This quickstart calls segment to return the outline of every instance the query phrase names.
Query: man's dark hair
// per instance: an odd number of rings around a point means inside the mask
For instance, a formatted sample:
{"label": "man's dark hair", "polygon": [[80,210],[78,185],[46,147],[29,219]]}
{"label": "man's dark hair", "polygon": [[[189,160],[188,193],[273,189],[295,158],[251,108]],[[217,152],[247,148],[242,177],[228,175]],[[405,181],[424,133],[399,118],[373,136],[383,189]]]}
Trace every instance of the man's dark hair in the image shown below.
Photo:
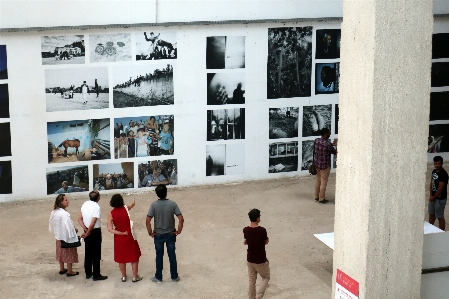
{"label": "man's dark hair", "polygon": [[441,156],[435,156],[433,159],[434,162],[439,162],[443,163],[443,157]]}
{"label": "man's dark hair", "polygon": [[249,218],[251,222],[255,222],[258,220],[256,219],[260,217],[260,210],[256,209],[252,209],[248,214]]}
{"label": "man's dark hair", "polygon": [[327,128],[322,128],[321,131],[321,136],[324,136],[326,134],[330,134],[330,130]]}
{"label": "man's dark hair", "polygon": [[91,201],[95,201],[96,202],[100,195],[98,191],[92,191],[89,193],[89,197]]}
{"label": "man's dark hair", "polygon": [[112,196],[110,202],[110,206],[115,208],[119,208],[124,206],[124,202],[123,198],[120,194],[116,194]]}
{"label": "man's dark hair", "polygon": [[158,185],[155,189],[155,191],[157,195],[160,199],[165,199],[167,195],[167,190],[166,186],[162,184],[163,185]]}

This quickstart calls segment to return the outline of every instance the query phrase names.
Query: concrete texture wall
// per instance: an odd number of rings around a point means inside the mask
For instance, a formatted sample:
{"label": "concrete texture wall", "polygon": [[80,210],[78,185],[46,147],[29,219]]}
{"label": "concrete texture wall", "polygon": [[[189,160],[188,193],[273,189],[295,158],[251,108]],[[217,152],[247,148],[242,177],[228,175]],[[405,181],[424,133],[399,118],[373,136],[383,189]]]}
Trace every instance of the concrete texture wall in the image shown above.
{"label": "concrete texture wall", "polygon": [[344,13],[342,27],[341,77],[339,139],[339,159],[336,196],[334,274],[338,268],[360,283],[360,298],[419,298],[422,245],[423,194],[427,159],[425,152],[428,127],[431,59],[432,1],[393,1],[389,0],[363,1],[344,1]]}

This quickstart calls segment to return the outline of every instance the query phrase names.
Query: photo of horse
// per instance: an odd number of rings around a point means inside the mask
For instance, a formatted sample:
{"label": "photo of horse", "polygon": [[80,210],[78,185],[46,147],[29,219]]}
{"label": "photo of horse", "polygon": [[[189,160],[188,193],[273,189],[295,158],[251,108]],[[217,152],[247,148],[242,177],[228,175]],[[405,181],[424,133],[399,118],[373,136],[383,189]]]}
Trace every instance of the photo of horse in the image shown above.
{"label": "photo of horse", "polygon": [[89,36],[90,58],[90,63],[99,62],[106,62],[127,61],[132,61],[131,48],[131,34],[127,33],[116,33],[114,34],[92,35]]}
{"label": "photo of horse", "polygon": [[48,149],[48,163],[60,163],[109,159],[111,158],[110,145],[110,119],[89,119],[87,120],[77,120],[54,122],[47,123]]}
{"label": "photo of horse", "polygon": [[64,36],[41,36],[41,48],[42,64],[45,65],[76,64],[85,64],[85,54],[84,35],[66,35]]}
{"label": "photo of horse", "polygon": [[163,32],[135,32],[136,44],[136,60],[148,60],[171,59],[177,59],[177,41],[176,32]]}

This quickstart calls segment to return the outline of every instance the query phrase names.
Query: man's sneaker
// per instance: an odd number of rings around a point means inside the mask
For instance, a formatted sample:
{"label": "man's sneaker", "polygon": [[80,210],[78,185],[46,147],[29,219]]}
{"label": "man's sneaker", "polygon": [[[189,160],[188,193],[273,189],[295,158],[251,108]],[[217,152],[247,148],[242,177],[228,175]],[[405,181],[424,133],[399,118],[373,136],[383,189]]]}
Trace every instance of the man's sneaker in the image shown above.
{"label": "man's sneaker", "polygon": [[153,277],[149,279],[151,280],[150,281],[157,283],[161,283],[163,282],[155,277]]}
{"label": "man's sneaker", "polygon": [[172,282],[176,282],[180,281],[180,277],[178,276],[177,278],[173,279],[172,278]]}

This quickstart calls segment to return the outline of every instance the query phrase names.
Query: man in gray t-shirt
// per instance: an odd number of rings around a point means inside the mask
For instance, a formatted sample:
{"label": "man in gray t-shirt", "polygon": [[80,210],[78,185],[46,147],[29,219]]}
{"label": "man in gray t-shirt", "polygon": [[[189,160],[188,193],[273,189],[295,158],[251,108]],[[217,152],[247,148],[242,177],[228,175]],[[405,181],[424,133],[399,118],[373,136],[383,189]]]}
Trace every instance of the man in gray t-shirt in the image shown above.
{"label": "man in gray t-shirt", "polygon": [[[159,199],[151,204],[146,220],[146,225],[148,233],[154,240],[156,255],[156,271],[155,276],[151,278],[151,281],[161,283],[162,281],[163,258],[164,252],[164,243],[166,244],[168,257],[169,257],[171,278],[175,282],[180,280],[177,271],[177,265],[175,247],[176,238],[182,231],[184,219],[179,208],[175,202],[166,198],[167,194],[167,189],[165,185],[158,185],[155,190]],[[178,216],[178,229],[175,228],[175,220],[174,215]],[[154,230],[152,229],[151,222],[154,217]]]}

